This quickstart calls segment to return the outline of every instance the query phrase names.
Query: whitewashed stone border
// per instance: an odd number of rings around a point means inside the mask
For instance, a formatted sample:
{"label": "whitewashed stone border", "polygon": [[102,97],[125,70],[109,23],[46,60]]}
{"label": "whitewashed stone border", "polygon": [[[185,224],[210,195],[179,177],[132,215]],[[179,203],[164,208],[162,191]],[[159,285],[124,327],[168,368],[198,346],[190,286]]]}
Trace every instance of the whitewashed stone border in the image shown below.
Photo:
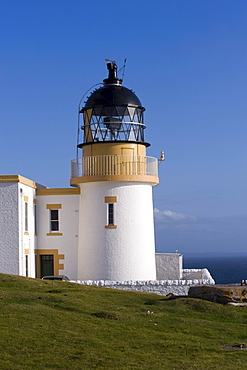
{"label": "whitewashed stone border", "polygon": [[171,293],[175,295],[187,295],[189,290],[190,286],[199,285],[206,285],[215,284],[214,280],[210,274],[207,269],[203,269],[204,271],[197,269],[191,270],[185,270],[185,275],[189,276],[193,276],[193,274],[208,277],[201,279],[192,279],[170,280],[163,280],[133,281],[119,281],[101,280],[93,281],[95,280],[72,281],[79,284],[103,287],[107,288],[131,291],[146,292],[157,294],[165,296]]}

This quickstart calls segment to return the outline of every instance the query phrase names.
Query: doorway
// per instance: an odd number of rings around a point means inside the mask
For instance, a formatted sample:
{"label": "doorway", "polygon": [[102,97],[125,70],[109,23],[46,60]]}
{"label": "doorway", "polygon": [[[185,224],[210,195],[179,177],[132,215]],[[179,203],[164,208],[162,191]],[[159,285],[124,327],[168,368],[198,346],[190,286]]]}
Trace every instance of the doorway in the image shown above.
{"label": "doorway", "polygon": [[41,278],[45,276],[53,276],[54,274],[54,256],[52,255],[40,255],[41,274]]}

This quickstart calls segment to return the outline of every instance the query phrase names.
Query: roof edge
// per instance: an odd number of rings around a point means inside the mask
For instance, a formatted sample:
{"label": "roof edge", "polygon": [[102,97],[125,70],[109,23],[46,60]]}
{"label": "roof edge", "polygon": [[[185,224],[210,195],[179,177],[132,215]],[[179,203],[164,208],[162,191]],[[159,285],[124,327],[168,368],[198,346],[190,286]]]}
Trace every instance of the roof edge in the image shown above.
{"label": "roof edge", "polygon": [[46,188],[46,187],[39,184],[35,182],[34,181],[20,175],[0,175],[0,183],[7,183],[18,182],[24,185],[26,185],[35,189],[42,188]]}
{"label": "roof edge", "polygon": [[36,191],[36,195],[39,196],[56,195],[71,195],[80,194],[80,189],[79,187],[77,188],[55,188],[37,189]]}

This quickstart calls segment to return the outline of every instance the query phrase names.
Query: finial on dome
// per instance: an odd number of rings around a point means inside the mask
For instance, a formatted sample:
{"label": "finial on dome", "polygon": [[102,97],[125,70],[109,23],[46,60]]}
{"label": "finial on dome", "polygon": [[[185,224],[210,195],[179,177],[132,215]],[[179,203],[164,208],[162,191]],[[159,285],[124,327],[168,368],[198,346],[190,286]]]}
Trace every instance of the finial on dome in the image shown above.
{"label": "finial on dome", "polygon": [[103,80],[103,81],[105,85],[108,84],[121,85],[122,81],[122,79],[119,79],[117,76],[117,65],[115,61],[110,61],[109,59],[105,59],[106,62],[108,62],[107,64],[108,74],[108,78]]}

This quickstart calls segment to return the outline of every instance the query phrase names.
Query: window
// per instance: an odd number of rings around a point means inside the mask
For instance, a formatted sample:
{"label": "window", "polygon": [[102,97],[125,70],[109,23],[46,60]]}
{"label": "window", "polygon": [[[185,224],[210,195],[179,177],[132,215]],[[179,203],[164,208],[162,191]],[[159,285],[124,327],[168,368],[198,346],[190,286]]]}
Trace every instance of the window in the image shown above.
{"label": "window", "polygon": [[38,205],[34,204],[34,233],[37,234],[37,206]]}
{"label": "window", "polygon": [[59,212],[59,211],[62,207],[62,204],[46,204],[46,209],[50,210],[49,211],[49,233],[47,233],[47,236],[61,236],[64,234],[58,232],[60,228],[59,217],[60,217]]}
{"label": "window", "polygon": [[108,225],[114,225],[114,204],[112,203],[108,203]]}
{"label": "window", "polygon": [[25,232],[29,231],[28,230],[28,204],[29,203],[25,202]]}
{"label": "window", "polygon": [[35,254],[35,278],[39,277],[38,276],[38,272],[37,270],[38,266],[37,263],[37,257],[38,259],[37,254]]}
{"label": "window", "polygon": [[54,209],[50,209],[50,230],[51,232],[55,231],[59,231],[59,211]]}
{"label": "window", "polygon": [[28,255],[25,255],[25,261],[26,273],[26,277],[28,277]]}
{"label": "window", "polygon": [[117,197],[115,196],[105,196],[105,203],[107,203],[107,225],[104,227],[107,229],[115,229],[118,227],[114,224],[115,220],[116,222],[114,213],[115,212],[114,205],[117,201]]}

